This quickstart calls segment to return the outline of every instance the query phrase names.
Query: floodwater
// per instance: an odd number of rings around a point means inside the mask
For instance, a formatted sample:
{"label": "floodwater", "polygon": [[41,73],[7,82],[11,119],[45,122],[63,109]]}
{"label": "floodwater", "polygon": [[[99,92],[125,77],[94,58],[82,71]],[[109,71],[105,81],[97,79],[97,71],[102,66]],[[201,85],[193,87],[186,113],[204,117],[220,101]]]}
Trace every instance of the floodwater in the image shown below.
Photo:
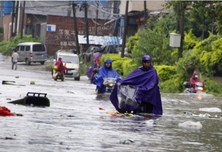
{"label": "floodwater", "polygon": [[[183,152],[187,151],[191,152],[214,152],[221,151],[222,145],[221,113],[222,105],[222,98],[217,98],[207,94],[202,96],[186,94],[167,94],[161,93],[163,108],[163,115],[160,117],[149,116],[145,117],[114,117],[106,112],[116,111],[109,100],[109,94],[100,95],[98,96],[94,93],[95,85],[89,83],[85,76],[81,77],[80,81],[76,81],[67,78],[65,82],[54,81],[51,77],[50,72],[40,71],[42,65],[38,64],[27,66],[22,63],[18,65],[18,71],[11,70],[8,62],[1,57],[1,71],[0,79],[5,80],[16,81],[17,85],[0,85],[0,105],[8,107],[13,112],[23,114],[23,116],[0,117],[0,152],[14,152],[18,151],[23,152],[66,152],[70,151],[81,152],[89,151],[94,152],[161,152],[171,151]],[[18,105],[7,103],[11,101],[25,97],[27,92],[47,93],[47,96],[50,101],[50,107],[43,108]],[[35,81],[35,85],[30,84],[31,81]]]}

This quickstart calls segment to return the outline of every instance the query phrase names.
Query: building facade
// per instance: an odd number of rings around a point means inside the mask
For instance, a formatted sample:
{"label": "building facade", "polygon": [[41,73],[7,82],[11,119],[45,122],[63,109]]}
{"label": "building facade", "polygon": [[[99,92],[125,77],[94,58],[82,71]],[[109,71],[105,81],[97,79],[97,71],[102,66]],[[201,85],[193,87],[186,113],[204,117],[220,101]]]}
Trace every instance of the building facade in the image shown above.
{"label": "building facade", "polygon": [[[75,1],[75,5],[74,9],[71,1],[18,1],[10,1],[10,3],[1,3],[4,9],[3,19],[4,35],[4,40],[10,40],[11,36],[17,35],[23,31],[23,34],[30,34],[34,37],[39,37],[46,46],[48,50],[49,55],[54,55],[55,52],[60,49],[76,49],[75,28],[74,24],[73,9],[75,11],[77,22],[78,35],[87,35],[106,36],[116,36],[121,38],[123,35],[126,0],[116,1],[88,1],[86,4],[85,1]],[[128,11],[129,17],[127,22],[128,26],[127,37],[133,35],[137,32],[139,28],[143,28],[144,24],[138,24],[137,20],[143,18],[144,5],[144,1],[129,1],[129,7]],[[165,1],[147,1],[147,14],[155,11],[163,11]],[[83,46],[81,52],[86,50]]]}

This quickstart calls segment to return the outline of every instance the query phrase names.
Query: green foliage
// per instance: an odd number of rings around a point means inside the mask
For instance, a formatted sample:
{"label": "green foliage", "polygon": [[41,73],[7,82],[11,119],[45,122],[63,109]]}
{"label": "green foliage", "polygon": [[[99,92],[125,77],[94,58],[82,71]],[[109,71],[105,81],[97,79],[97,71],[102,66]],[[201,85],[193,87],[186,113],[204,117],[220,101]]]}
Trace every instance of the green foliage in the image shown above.
{"label": "green foliage", "polygon": [[221,3],[217,3],[216,7],[215,5],[215,11],[216,9],[215,14],[217,14],[214,25],[216,26],[215,29],[218,34],[222,35],[222,4]]}
{"label": "green foliage", "polygon": [[123,76],[124,77],[125,77],[136,69],[138,67],[136,65],[132,63],[132,59],[126,58],[128,59],[126,59],[122,62]]}
{"label": "green foliage", "polygon": [[159,81],[165,81],[173,78],[173,77],[176,73],[175,66],[159,65],[161,66],[155,66],[155,68],[157,72],[159,79]]}
{"label": "green foliage", "polygon": [[4,38],[4,31],[2,27],[0,27],[0,40],[1,42]]}
{"label": "green foliage", "polygon": [[41,42],[41,40],[37,38],[36,40],[36,38],[32,38],[32,35],[23,35],[23,39],[20,38],[20,35],[16,36],[10,39],[10,41],[4,41],[0,42],[0,53],[2,53],[4,55],[11,55],[12,51],[12,49],[16,47],[19,43],[26,42]]}
{"label": "green foliage", "polygon": [[183,84],[184,80],[176,73],[176,67],[174,66],[170,66],[163,65],[159,66],[155,66],[155,68],[156,68],[159,80],[159,84],[161,92],[170,93],[176,93],[181,92],[184,88],[183,89]]}
{"label": "green foliage", "polygon": [[0,28],[0,33],[3,33],[4,31],[4,30],[1,26]]}
{"label": "green foliage", "polygon": [[52,69],[52,64],[48,64],[50,65],[45,66],[45,71],[51,71]]}
{"label": "green foliage", "polygon": [[146,25],[146,30],[148,29],[161,31],[162,34],[167,36],[168,37],[169,37],[169,33],[174,32],[175,32],[176,26],[176,21],[177,21],[175,12],[172,12],[168,14],[163,16],[163,14],[158,15],[150,17]]}
{"label": "green foliage", "polygon": [[193,33],[191,28],[188,33],[186,32],[183,34],[185,35],[184,38],[184,42],[183,49],[186,50],[193,49],[196,45],[198,43],[201,41],[199,37],[198,39]]}
{"label": "green foliage", "polygon": [[150,55],[151,56],[153,65],[158,65],[162,64],[167,65],[173,65],[175,62],[177,58],[176,54],[174,52],[175,49],[169,46],[169,32],[174,31],[176,24],[175,15],[176,14],[172,13],[170,14],[165,16],[160,21],[160,16],[150,17],[150,18],[147,22],[146,27],[142,32],[140,31],[137,32],[136,35],[129,38],[130,40],[127,44],[127,49],[131,51],[130,57],[134,58],[133,59],[132,63],[137,66],[141,66],[141,58],[146,54]]}
{"label": "green foliage", "polygon": [[80,64],[80,74],[81,76],[86,75],[87,67],[88,67],[86,63],[82,62],[82,64]]}
{"label": "green foliage", "polygon": [[160,92],[169,93],[177,93],[181,92],[181,88],[180,90],[177,83],[175,82],[178,82],[174,80],[176,79],[170,79],[168,80],[167,80],[163,82],[159,82]]}
{"label": "green foliage", "polygon": [[183,80],[188,79],[189,79],[189,77],[193,74],[194,70],[198,70],[199,61],[197,52],[195,52],[192,50],[188,50],[183,52],[183,58],[180,58],[178,62],[176,64],[176,69],[177,73],[181,73],[183,76]]}
{"label": "green foliage", "polygon": [[196,53],[199,60],[199,64],[198,66],[199,70],[203,72],[206,76],[211,77],[216,71],[221,72],[222,72],[221,68],[222,64],[222,49],[221,45],[222,41],[222,36],[210,34],[210,37],[198,43],[194,48],[195,55]]}
{"label": "green foliage", "polygon": [[[222,41],[221,36],[212,34],[215,33],[215,26],[218,30],[219,35],[220,34],[222,19],[222,15],[221,11],[222,5],[220,2],[202,2],[170,1],[168,4],[169,9],[172,5],[174,11],[165,16],[154,15],[150,16],[143,31],[138,31],[136,35],[130,37],[126,46],[130,53],[131,61],[122,63],[123,69],[127,69],[124,75],[128,72],[132,72],[136,67],[141,66],[141,59],[143,55],[147,54],[152,57],[152,64],[156,67],[160,82],[159,84],[161,92],[175,93],[184,91],[183,83],[188,80],[194,71],[198,71],[199,75],[206,77],[206,86],[205,90],[210,93],[215,91],[215,94],[219,94],[222,87],[209,79],[216,72],[222,73]],[[175,32],[178,19],[184,17],[185,25],[184,30],[185,33],[183,49],[183,57],[177,61],[177,57],[178,49],[169,47],[169,33]],[[179,14],[177,14],[177,7],[181,8]],[[131,71],[129,65],[133,65],[133,67]],[[119,66],[120,66],[120,63],[115,63]],[[163,65],[162,67],[158,65]]]}
{"label": "green foliage", "polygon": [[110,58],[112,61],[112,66],[116,71],[118,74],[124,77],[133,71],[134,67],[134,66],[131,65],[131,63],[132,59],[126,57],[122,58],[121,57],[119,54],[103,54],[100,60],[102,64],[103,63],[104,63],[107,58]]}
{"label": "green foliage", "polygon": [[100,60],[101,64],[105,64],[104,63],[107,58],[110,58],[112,61],[113,62],[122,58],[121,57],[119,54],[104,54],[102,55]]}
{"label": "green foliage", "polygon": [[[169,65],[173,64],[176,61],[172,59],[171,55],[173,48],[172,49],[169,45],[169,38],[165,35],[159,30],[155,29],[153,30],[149,29],[140,34],[140,39],[138,40],[136,45],[134,45],[134,47],[130,56],[134,59],[133,62],[135,64],[138,66],[141,65],[141,61],[142,57],[146,54],[150,55],[152,59],[152,63],[156,65],[164,64]],[[163,59],[164,57],[164,61]]]}
{"label": "green foliage", "polygon": [[132,51],[134,47],[137,43],[139,38],[140,30],[138,30],[138,32],[133,36],[129,37],[128,42],[126,44],[127,51],[128,53],[132,53]]}
{"label": "green foliage", "polygon": [[212,94],[216,96],[222,96],[222,85],[219,85],[214,81],[207,77],[207,79],[206,77],[204,81],[205,85],[205,89],[204,87],[206,93],[208,93]]}

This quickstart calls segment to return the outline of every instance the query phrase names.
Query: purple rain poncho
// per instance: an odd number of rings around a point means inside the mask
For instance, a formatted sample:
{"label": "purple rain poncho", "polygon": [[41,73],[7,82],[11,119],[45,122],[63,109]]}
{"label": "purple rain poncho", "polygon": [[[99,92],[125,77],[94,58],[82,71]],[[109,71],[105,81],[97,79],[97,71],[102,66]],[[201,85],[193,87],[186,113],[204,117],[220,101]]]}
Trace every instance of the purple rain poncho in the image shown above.
{"label": "purple rain poncho", "polygon": [[134,87],[137,88],[137,93],[136,91],[135,99],[138,103],[139,107],[133,107],[127,104],[124,106],[125,107],[120,109],[118,105],[119,105],[118,96],[117,98],[118,89],[117,84],[111,94],[110,99],[116,110],[122,113],[124,113],[128,111],[133,111],[134,113],[138,113],[140,112],[140,105],[142,101],[147,102],[153,105],[153,108],[152,113],[158,115],[162,115],[162,104],[158,83],[158,78],[157,73],[155,68],[151,65],[151,67],[147,70],[146,70],[142,67],[140,67],[135,70],[125,78],[120,81],[121,85],[120,87],[123,85],[129,85]]}
{"label": "purple rain poncho", "polygon": [[[122,79],[121,78],[117,72],[112,68],[112,63],[111,59],[108,58],[104,63],[105,64],[101,67],[100,68],[97,74],[96,75],[95,80],[92,82],[97,85],[97,86],[96,90],[100,89],[100,91],[105,92],[106,90],[105,86],[103,84],[104,81],[103,78],[116,78],[116,82],[118,82]],[[104,65],[107,63],[111,63],[111,66],[108,68]]]}
{"label": "purple rain poncho", "polygon": [[95,68],[99,67],[98,66],[97,63],[94,63],[92,66],[87,68],[87,72],[85,73],[87,73],[87,77],[90,79],[94,78],[93,77],[94,72]]}

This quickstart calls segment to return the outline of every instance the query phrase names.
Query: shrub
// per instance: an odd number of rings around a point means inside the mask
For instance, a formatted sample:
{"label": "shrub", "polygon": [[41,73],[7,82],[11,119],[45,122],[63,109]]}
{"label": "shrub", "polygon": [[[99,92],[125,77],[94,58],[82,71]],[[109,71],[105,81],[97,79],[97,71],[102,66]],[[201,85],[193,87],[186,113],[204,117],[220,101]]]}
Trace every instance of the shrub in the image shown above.
{"label": "shrub", "polygon": [[204,89],[206,93],[210,93],[215,95],[216,96],[222,96],[222,85],[217,84],[216,82],[207,77],[204,79],[205,87]]}
{"label": "shrub", "polygon": [[116,70],[118,74],[124,77],[134,70],[134,65],[133,67],[131,63],[132,59],[126,57],[122,58],[119,54],[103,54],[100,60],[102,64],[104,63],[107,58],[110,58],[112,61],[112,67]]}
{"label": "shrub", "polygon": [[32,38],[32,35],[24,35],[22,40],[20,37],[20,35],[18,35],[10,39],[10,41],[4,41],[0,42],[0,52],[4,55],[11,55],[12,51],[12,49],[16,47],[19,43],[26,42],[41,42],[41,40],[37,38],[36,40],[36,38]]}
{"label": "shrub", "polygon": [[159,65],[161,66],[155,66],[155,68],[156,68],[159,79],[159,81],[165,81],[171,79],[172,79],[173,75],[174,77],[176,73],[175,66]]}

